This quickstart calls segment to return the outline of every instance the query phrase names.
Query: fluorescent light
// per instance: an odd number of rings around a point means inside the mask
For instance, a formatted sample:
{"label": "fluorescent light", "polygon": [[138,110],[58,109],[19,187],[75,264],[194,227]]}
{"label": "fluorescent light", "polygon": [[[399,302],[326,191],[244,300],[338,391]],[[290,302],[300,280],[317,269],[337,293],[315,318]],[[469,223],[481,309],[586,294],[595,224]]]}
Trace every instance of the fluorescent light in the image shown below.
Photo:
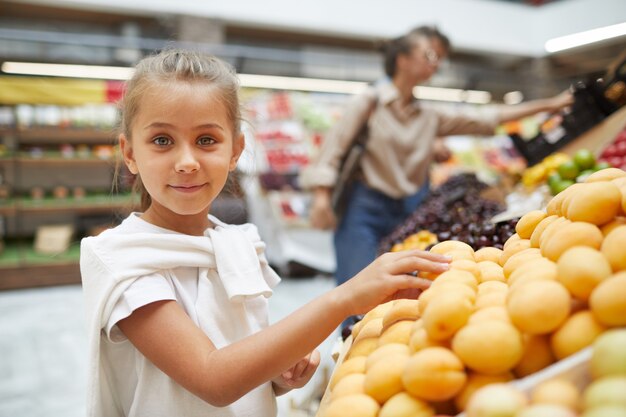
{"label": "fluorescent light", "polygon": [[548,40],[545,44],[546,51],[551,53],[588,44],[616,37],[626,35],[626,22],[590,30],[560,37],[555,38]]}
{"label": "fluorescent light", "polygon": [[445,88],[422,86],[416,86],[413,90],[414,95],[419,99],[430,100],[454,102],[464,102],[476,104],[485,104],[491,102],[491,95],[489,92],[476,90],[468,90]]}
{"label": "fluorescent light", "polygon": [[503,102],[508,105],[518,104],[522,102],[524,97],[522,92],[518,91],[512,91],[505,94],[504,94],[503,98]]}
{"label": "fluorescent light", "polygon": [[14,62],[6,62],[2,64],[1,70],[5,73],[27,75],[38,75],[55,76],[75,78],[87,78],[117,80],[125,80],[130,78],[134,70],[132,68],[124,67],[103,66],[81,65],[52,64],[40,63]]}
{"label": "fluorescent light", "polygon": [[363,82],[348,81],[325,79],[290,77],[265,75],[239,74],[240,83],[244,87],[289,90],[308,91],[334,93],[354,94],[362,91],[367,87],[367,83]]}
{"label": "fluorescent light", "polygon": [[[325,79],[247,74],[238,74],[242,87],[333,93],[350,94],[356,94],[367,88],[367,83],[363,82]],[[128,80],[134,72],[134,68],[124,67],[78,65],[16,62],[3,62],[1,69],[4,73],[27,75],[54,76],[117,80]],[[491,102],[491,94],[485,91],[454,89],[423,86],[416,86],[413,91],[414,95],[419,99],[480,104],[485,104]]]}

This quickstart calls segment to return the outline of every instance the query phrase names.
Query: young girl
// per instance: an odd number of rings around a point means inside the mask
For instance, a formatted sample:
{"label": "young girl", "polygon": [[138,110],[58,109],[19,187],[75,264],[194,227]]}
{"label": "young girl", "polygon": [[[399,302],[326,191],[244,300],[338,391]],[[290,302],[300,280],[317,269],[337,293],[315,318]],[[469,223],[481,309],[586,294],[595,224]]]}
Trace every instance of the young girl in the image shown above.
{"label": "young girl", "polygon": [[315,349],[349,315],[360,314],[394,297],[415,296],[415,290],[426,288],[429,283],[412,275],[417,270],[441,272],[447,269],[448,258],[414,250],[383,255],[349,281],[318,298],[276,324],[268,325],[267,301],[280,278],[269,268],[256,228],[249,224],[240,226],[228,225],[208,214],[213,200],[218,196],[244,148],[244,138],[241,132],[237,77],[221,60],[194,52],[170,50],[142,60],[128,84],[122,104],[122,132],[119,139],[124,162],[142,190],[142,213],[133,213],[117,227],[82,240],[80,264],[90,328],[90,363],[88,387],[88,416],[276,416],[275,396],[302,386],[312,377],[320,358]]}

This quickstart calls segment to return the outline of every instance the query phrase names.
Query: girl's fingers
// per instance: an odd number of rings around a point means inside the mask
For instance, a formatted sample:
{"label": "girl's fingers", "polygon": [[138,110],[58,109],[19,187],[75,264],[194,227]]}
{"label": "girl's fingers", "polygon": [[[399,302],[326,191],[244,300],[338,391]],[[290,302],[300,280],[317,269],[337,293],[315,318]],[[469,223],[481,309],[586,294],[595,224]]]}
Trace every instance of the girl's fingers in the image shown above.
{"label": "girl's fingers", "polygon": [[[398,289],[403,291],[413,289],[421,290],[423,291],[427,289],[432,285],[432,281],[427,279],[404,274],[405,275],[397,275],[392,278],[396,281],[397,285],[395,285]],[[406,298],[412,298],[410,297],[403,297]]]}
{"label": "girl's fingers", "polygon": [[398,258],[411,257],[417,257],[435,262],[442,263],[447,263],[451,262],[452,258],[450,256],[438,254],[427,251],[416,249],[412,249],[414,250],[410,250],[394,252],[391,254],[397,254]]}
{"label": "girl's fingers", "polygon": [[405,256],[389,264],[387,269],[390,274],[394,275],[411,273],[417,271],[423,271],[437,273],[441,273],[447,271],[449,268],[449,263],[446,261],[443,262],[435,261],[416,256]]}

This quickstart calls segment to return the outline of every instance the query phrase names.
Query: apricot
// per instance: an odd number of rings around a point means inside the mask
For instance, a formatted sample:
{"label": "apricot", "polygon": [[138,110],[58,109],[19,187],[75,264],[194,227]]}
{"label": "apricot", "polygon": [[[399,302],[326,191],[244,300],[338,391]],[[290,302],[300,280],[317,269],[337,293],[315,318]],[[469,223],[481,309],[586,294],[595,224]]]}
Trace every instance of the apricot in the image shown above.
{"label": "apricot", "polygon": [[403,320],[416,320],[420,317],[419,308],[419,300],[409,299],[398,299],[387,312],[383,315],[383,332],[394,323]]}
{"label": "apricot", "polygon": [[482,283],[478,285],[477,295],[485,295],[489,293],[497,292],[498,293],[502,292],[506,293],[509,287],[506,283],[499,281],[488,281]]}
{"label": "apricot", "polygon": [[466,375],[464,371],[464,366],[460,359],[450,350],[442,347],[428,347],[417,352],[410,357],[407,363],[402,377],[402,381],[406,391],[416,397],[428,401],[444,401],[453,398],[463,387],[466,381]]}
{"label": "apricot", "polygon": [[376,319],[381,319],[386,313],[395,303],[398,300],[393,300],[388,302],[380,304],[375,307],[369,311],[364,315],[362,320],[358,322],[353,326],[352,333],[351,332],[354,341],[363,327],[370,321]]}
{"label": "apricot", "polygon": [[403,390],[402,379],[402,375],[409,359],[409,355],[401,355],[403,354],[383,357],[377,361],[366,371],[364,385],[365,393],[375,399],[380,404],[384,404],[390,398]]}
{"label": "apricot", "polygon": [[331,401],[326,409],[324,410],[323,417],[376,417],[380,409],[379,404],[374,399],[367,395],[363,394],[350,394]]}
{"label": "apricot", "polygon": [[514,255],[522,251],[531,247],[530,240],[528,239],[521,239],[512,243],[505,248],[503,248],[503,252],[499,260],[499,264],[504,267],[508,259]]}
{"label": "apricot", "polygon": [[563,216],[566,210],[569,200],[566,205],[566,201],[570,198],[582,184],[578,183],[575,183],[561,192],[551,199],[546,208],[548,216],[552,215],[556,215]]}
{"label": "apricot", "polygon": [[540,404],[532,404],[517,413],[514,417],[578,417],[577,413],[576,413],[567,407],[561,405],[555,404],[546,404],[542,403]]}
{"label": "apricot", "polygon": [[580,399],[581,393],[575,384],[569,380],[561,378],[556,378],[541,382],[532,389],[531,394],[531,403],[536,404],[550,404],[559,405],[567,408],[572,411],[578,411],[580,407]]}
{"label": "apricot", "polygon": [[591,312],[587,310],[576,312],[564,322],[562,326],[553,333],[551,337],[551,346],[556,358],[560,360],[575,353],[592,344],[596,337],[606,330],[606,327],[597,321]]}
{"label": "apricot", "polygon": [[533,281],[520,286],[509,293],[507,301],[507,309],[514,325],[524,333],[535,334],[542,334],[551,332],[563,323],[570,313],[570,294],[563,285],[555,281]]}
{"label": "apricot", "polygon": [[626,375],[614,375],[600,378],[592,382],[585,390],[583,394],[583,409],[590,409],[599,407],[612,405],[626,408],[626,396],[623,394],[626,393]]}
{"label": "apricot", "polygon": [[498,320],[511,324],[511,321],[507,311],[506,307],[498,305],[489,306],[476,310],[472,314],[468,320],[468,324],[478,323],[483,321]]}
{"label": "apricot", "polygon": [[539,248],[529,248],[521,251],[509,257],[502,267],[503,272],[505,277],[509,277],[513,271],[529,261],[535,259],[543,257],[542,256]]}
{"label": "apricot", "polygon": [[527,213],[520,218],[517,223],[515,229],[517,234],[523,239],[530,239],[532,233],[539,222],[544,219],[547,215],[544,211],[538,210],[534,210]]}
{"label": "apricot", "polygon": [[476,391],[484,386],[497,383],[504,383],[513,380],[513,375],[509,372],[497,375],[486,375],[474,372],[470,372],[468,375],[466,384],[462,390],[454,399],[455,405],[459,411],[465,410],[468,402],[471,397]]}
{"label": "apricot", "polygon": [[466,271],[460,270],[449,270],[439,275],[436,280],[432,282],[431,288],[436,288],[442,284],[446,282],[458,282],[464,284],[468,286],[475,291],[477,290],[478,282],[475,276],[471,273]]}
{"label": "apricot", "polygon": [[498,306],[505,307],[506,305],[507,293],[503,292],[493,292],[486,294],[478,295],[476,299],[474,306],[474,310],[478,310]]}
{"label": "apricot", "polygon": [[612,221],[621,209],[621,202],[622,196],[619,188],[613,182],[594,182],[584,184],[572,198],[567,209],[566,217],[573,221],[579,221],[588,222],[599,226]]}
{"label": "apricot", "polygon": [[621,328],[617,329],[611,329],[598,336],[593,344],[592,357],[590,363],[591,373],[594,378],[599,378],[614,375],[626,375],[626,328]]}
{"label": "apricot", "polygon": [[419,306],[420,314],[423,315],[432,299],[437,297],[440,293],[458,293],[462,294],[472,303],[474,303],[476,296],[476,290],[472,289],[472,287],[461,282],[443,281],[436,286],[432,286],[421,294],[419,298],[420,303]]}
{"label": "apricot", "polygon": [[443,255],[447,254],[453,251],[464,251],[469,253],[473,255],[474,251],[472,247],[468,244],[460,241],[450,240],[440,242],[434,245],[430,250],[430,252]]}
{"label": "apricot", "polygon": [[365,394],[364,384],[365,380],[365,374],[359,373],[352,373],[342,378],[334,387],[331,392],[331,400],[334,400],[343,396],[354,394]]}
{"label": "apricot", "polygon": [[356,356],[358,357],[351,358],[344,361],[336,368],[333,374],[329,383],[329,388],[332,390],[336,384],[338,382],[347,375],[354,373],[365,373],[366,360],[366,356]]}
{"label": "apricot", "polygon": [[626,217],[621,216],[617,216],[610,222],[602,226],[601,225],[601,230],[604,236],[606,237],[611,231],[620,226],[626,225]]}
{"label": "apricot", "polygon": [[467,366],[477,372],[490,375],[497,375],[511,370],[521,359],[523,352],[523,346],[520,332],[513,325],[497,320],[469,324],[460,329],[452,339],[452,349]]}
{"label": "apricot", "polygon": [[463,294],[457,293],[441,293],[430,302],[424,313],[422,318],[425,330],[430,338],[437,341],[443,341],[452,337],[457,330],[464,326],[473,310],[473,305]]}
{"label": "apricot", "polygon": [[506,280],[504,274],[503,269],[498,263],[491,261],[482,261],[477,263],[479,271],[479,275],[478,279],[479,283],[490,281],[498,281],[505,282]]}
{"label": "apricot", "polygon": [[460,260],[455,260],[451,262],[449,266],[451,270],[461,270],[469,272],[474,275],[476,279],[479,279],[479,274],[480,274],[477,263],[473,260],[463,259],[458,259]]}
{"label": "apricot", "polygon": [[557,269],[558,281],[562,283],[574,297],[584,301],[587,301],[593,289],[603,280],[612,274],[611,266],[605,256],[599,250],[584,246],[577,246],[569,249],[562,254],[557,263]]}
{"label": "apricot", "polygon": [[409,355],[410,353],[409,347],[405,344],[395,343],[389,343],[379,347],[366,357],[365,367],[365,371],[375,364],[378,360],[388,356],[403,355]]}
{"label": "apricot", "polygon": [[600,283],[592,292],[589,299],[589,306],[596,319],[601,323],[607,326],[614,327],[626,325],[626,271],[622,271],[607,278]]}
{"label": "apricot", "polygon": [[[507,284],[512,288],[520,278],[527,276],[532,276],[527,280],[531,281],[533,280],[548,279],[557,280],[558,275],[556,263],[546,258],[539,258],[530,260],[525,264],[520,266],[510,274],[507,280]],[[540,275],[543,277],[536,279],[536,275]]]}
{"label": "apricot", "polygon": [[549,224],[545,229],[539,238],[539,247],[541,248],[554,233],[558,230],[562,229],[566,224],[571,224],[571,220],[564,217],[559,217],[554,221]]}
{"label": "apricot", "polygon": [[548,335],[537,335],[523,334],[523,341],[524,351],[521,359],[513,370],[514,374],[518,377],[524,377],[534,373],[550,365],[556,361],[556,359],[552,351],[550,340]]}
{"label": "apricot", "polygon": [[396,322],[383,331],[378,340],[378,345],[380,346],[391,343],[398,343],[408,345],[413,326],[414,320],[402,320]]}
{"label": "apricot", "polygon": [[555,262],[558,261],[559,257],[568,249],[575,246],[588,246],[599,250],[605,237],[597,226],[590,223],[580,221],[576,221],[566,225],[562,228],[558,230],[547,240],[540,246],[542,255]]}
{"label": "apricot", "polygon": [[476,391],[467,404],[466,411],[467,417],[513,417],[527,406],[528,402],[527,398],[521,391],[506,383],[496,383],[484,386]]}
{"label": "apricot", "polygon": [[400,392],[389,399],[382,407],[377,417],[430,417],[434,415],[434,410],[428,403],[417,398],[405,392]]}
{"label": "apricot", "polygon": [[521,238],[517,233],[515,233],[512,235],[504,242],[503,247],[503,251],[507,249],[509,247],[514,243],[522,239]]}
{"label": "apricot", "polygon": [[409,347],[412,353],[414,353],[425,348],[435,346],[448,348],[450,347],[448,341],[437,341],[430,338],[428,334],[424,328],[420,328],[413,331],[409,343]]}
{"label": "apricot", "polygon": [[618,168],[610,167],[597,171],[589,176],[585,179],[584,183],[588,183],[599,182],[610,181],[614,179],[626,176],[626,172]]}
{"label": "apricot", "polygon": [[609,234],[608,232],[601,246],[601,251],[608,260],[614,272],[626,270],[626,257],[625,253],[626,243],[626,225],[615,227]]}
{"label": "apricot", "polygon": [[551,215],[546,217],[537,224],[530,238],[531,247],[539,248],[540,238],[542,234],[546,227],[558,218],[560,217],[556,215]]}
{"label": "apricot", "polygon": [[493,247],[485,247],[478,250],[474,253],[474,258],[477,263],[485,261],[489,261],[497,263],[503,250]]}

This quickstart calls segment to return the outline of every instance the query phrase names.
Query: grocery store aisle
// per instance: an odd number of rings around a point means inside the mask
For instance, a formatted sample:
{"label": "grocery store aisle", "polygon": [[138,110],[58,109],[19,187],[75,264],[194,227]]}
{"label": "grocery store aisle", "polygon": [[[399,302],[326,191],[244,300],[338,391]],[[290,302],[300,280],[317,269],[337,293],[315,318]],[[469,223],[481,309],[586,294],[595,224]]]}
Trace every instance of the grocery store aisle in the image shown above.
{"label": "grocery store aisle", "polygon": [[[84,383],[86,342],[81,291],[79,285],[0,292],[0,417],[78,417],[84,415]],[[285,278],[277,288],[270,304],[270,318],[273,323],[316,296],[332,288],[334,284],[331,278],[323,276],[308,278]],[[316,410],[315,399],[325,383],[324,377],[332,367],[330,352],[338,335],[334,335],[321,345],[323,361],[313,380],[306,387],[279,398],[279,417],[308,417],[313,414],[305,410]]]}

